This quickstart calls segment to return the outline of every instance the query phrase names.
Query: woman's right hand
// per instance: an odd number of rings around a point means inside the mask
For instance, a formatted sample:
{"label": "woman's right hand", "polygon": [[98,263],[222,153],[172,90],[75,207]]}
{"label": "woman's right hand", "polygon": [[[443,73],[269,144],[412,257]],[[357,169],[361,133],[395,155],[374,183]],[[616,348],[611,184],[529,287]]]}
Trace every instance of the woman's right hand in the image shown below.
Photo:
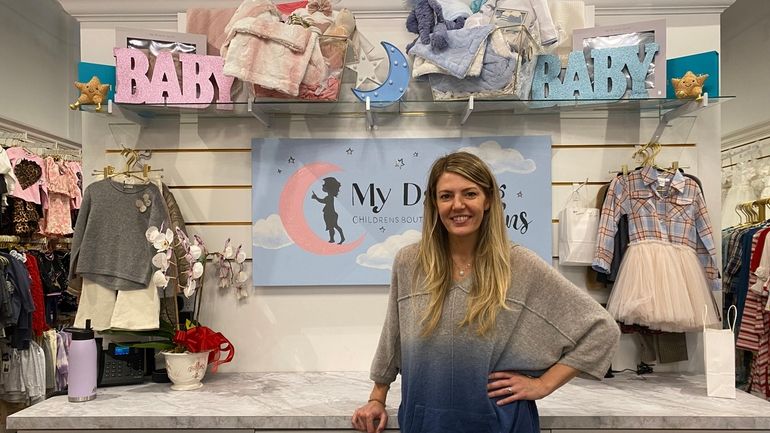
{"label": "woman's right hand", "polygon": [[385,407],[381,402],[372,400],[363,406],[357,408],[352,417],[352,425],[356,430],[369,433],[380,433],[384,431],[388,418],[388,417]]}

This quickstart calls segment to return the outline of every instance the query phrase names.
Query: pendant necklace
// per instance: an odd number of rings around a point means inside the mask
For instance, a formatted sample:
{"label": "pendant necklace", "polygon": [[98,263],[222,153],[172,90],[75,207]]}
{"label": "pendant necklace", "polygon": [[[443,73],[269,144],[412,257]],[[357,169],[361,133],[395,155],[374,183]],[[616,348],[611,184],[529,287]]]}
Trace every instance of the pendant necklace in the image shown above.
{"label": "pendant necklace", "polygon": [[456,262],[454,262],[457,267],[459,271],[458,273],[460,277],[464,277],[465,276],[467,271],[470,270],[472,263],[468,263],[463,267],[459,266],[458,267]]}

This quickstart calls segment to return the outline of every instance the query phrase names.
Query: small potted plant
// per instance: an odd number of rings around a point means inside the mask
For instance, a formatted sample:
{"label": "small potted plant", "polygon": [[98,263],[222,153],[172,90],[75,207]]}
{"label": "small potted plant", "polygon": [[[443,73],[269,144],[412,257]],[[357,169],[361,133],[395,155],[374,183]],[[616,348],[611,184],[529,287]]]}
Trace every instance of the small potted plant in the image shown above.
{"label": "small potted plant", "polygon": [[206,261],[209,255],[202,240],[196,235],[191,241],[184,232],[178,228],[173,232],[169,229],[162,231],[155,227],[150,227],[146,233],[146,238],[155,248],[157,252],[152,261],[157,270],[153,275],[153,281],[158,288],[165,291],[171,279],[167,274],[170,267],[175,265],[174,254],[174,247],[181,247],[183,258],[188,265],[183,277],[178,275],[179,287],[187,297],[195,296],[193,318],[180,325],[178,311],[174,307],[174,317],[161,318],[158,331],[135,332],[131,334],[155,337],[151,341],[133,344],[133,346],[160,350],[165,359],[167,375],[173,384],[171,388],[175,390],[190,390],[200,388],[208,365],[212,365],[212,373],[216,371],[219,365],[232,361],[234,354],[234,347],[224,335],[200,324],[197,319],[200,312],[200,296],[203,285]]}
{"label": "small potted plant", "polygon": [[[212,372],[216,372],[217,368],[220,364],[230,362],[234,355],[234,349],[231,343],[221,333],[212,331],[209,327],[194,324],[188,321],[184,330],[176,330],[173,337],[174,348],[160,353],[164,355],[168,377],[174,384],[170,387],[175,390],[191,390],[200,388],[208,365],[212,364]],[[221,360],[222,352],[227,352],[227,356]]]}

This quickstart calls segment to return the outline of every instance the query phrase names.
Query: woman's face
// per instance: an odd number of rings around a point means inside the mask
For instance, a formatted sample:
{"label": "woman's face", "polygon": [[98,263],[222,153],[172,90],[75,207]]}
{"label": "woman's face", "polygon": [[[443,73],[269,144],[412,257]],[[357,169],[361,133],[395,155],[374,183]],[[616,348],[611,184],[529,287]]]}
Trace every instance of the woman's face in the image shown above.
{"label": "woman's face", "polygon": [[439,177],[436,187],[436,200],[439,218],[448,232],[450,237],[464,238],[469,236],[476,237],[482,222],[485,211],[489,209],[490,203],[483,190],[479,185],[460,175],[454,173],[446,172]]}

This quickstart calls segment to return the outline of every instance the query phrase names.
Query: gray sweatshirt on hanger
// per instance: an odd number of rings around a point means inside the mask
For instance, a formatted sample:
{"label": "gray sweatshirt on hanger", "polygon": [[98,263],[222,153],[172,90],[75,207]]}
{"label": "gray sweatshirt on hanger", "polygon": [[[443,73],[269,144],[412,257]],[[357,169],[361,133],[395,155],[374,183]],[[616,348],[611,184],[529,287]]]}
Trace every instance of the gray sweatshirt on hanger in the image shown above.
{"label": "gray sweatshirt on hanger", "polygon": [[76,278],[85,277],[106,287],[116,290],[138,290],[148,287],[154,269],[151,262],[156,251],[145,235],[148,228],[154,226],[160,229],[166,215],[162,194],[154,184],[131,185],[107,179],[90,184],[85,190],[73,237],[70,267],[70,280],[77,282]]}

